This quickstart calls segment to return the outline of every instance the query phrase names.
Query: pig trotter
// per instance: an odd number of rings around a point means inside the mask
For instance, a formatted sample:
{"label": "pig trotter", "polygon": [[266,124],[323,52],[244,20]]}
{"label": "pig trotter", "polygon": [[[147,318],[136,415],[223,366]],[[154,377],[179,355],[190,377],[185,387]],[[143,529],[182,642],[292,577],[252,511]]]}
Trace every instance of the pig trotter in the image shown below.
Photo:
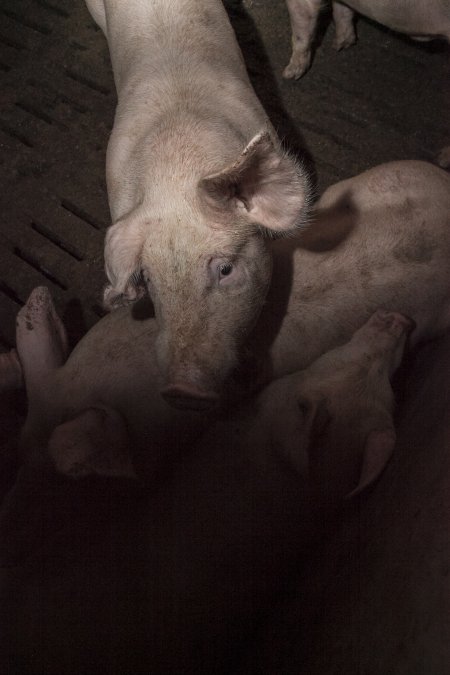
{"label": "pig trotter", "polygon": [[299,79],[306,73],[309,68],[311,64],[311,54],[310,50],[305,53],[298,51],[297,52],[293,51],[289,64],[286,67],[283,72],[283,78],[288,79]]}
{"label": "pig trotter", "polygon": [[49,290],[45,287],[38,287],[33,290],[24,306],[18,313],[16,324],[16,334],[17,350],[23,372],[28,395],[41,389],[46,376],[64,364],[68,354],[67,338],[65,329],[55,310]]}
{"label": "pig trotter", "polygon": [[335,36],[332,47],[338,51],[349,48],[351,46],[356,43],[356,34],[353,20],[354,18],[354,12],[348,7],[338,2],[333,2],[333,18],[335,25]]}

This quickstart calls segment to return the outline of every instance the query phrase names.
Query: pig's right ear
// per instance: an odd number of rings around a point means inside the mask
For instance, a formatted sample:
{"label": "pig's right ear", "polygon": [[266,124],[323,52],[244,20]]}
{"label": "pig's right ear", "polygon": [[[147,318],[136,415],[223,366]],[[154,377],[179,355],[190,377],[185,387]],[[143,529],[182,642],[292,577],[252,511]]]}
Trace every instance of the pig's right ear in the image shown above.
{"label": "pig's right ear", "polygon": [[220,172],[208,176],[201,180],[199,186],[200,193],[214,211],[219,220],[228,219],[231,211],[235,210],[245,217],[250,224],[260,226],[273,233],[289,231],[302,224],[305,218],[311,195],[310,183],[307,173],[298,162],[280,147],[276,147],[268,131],[263,131],[255,136],[244,149],[234,164]]}
{"label": "pig's right ear", "polygon": [[287,434],[283,439],[282,444],[284,455],[299,474],[304,477],[308,475],[310,470],[310,463],[311,447],[313,440],[320,436],[327,428],[331,419],[326,399],[322,397],[315,399],[302,396],[297,397],[297,406],[298,422],[295,427],[296,431],[293,434],[291,428],[287,428]]}
{"label": "pig's right ear", "polygon": [[359,494],[377,480],[391,458],[395,448],[396,436],[394,429],[388,428],[389,429],[373,430],[369,433],[365,443],[358,485],[352,491],[346,495],[346,499],[350,499]]}
{"label": "pig's right ear", "polygon": [[117,223],[107,229],[104,254],[105,260],[105,270],[110,283],[104,290],[103,304],[106,309],[111,309],[118,305],[127,304],[136,300],[143,294],[137,282],[140,276],[141,258],[144,241],[144,225],[135,219],[126,219]]}
{"label": "pig's right ear", "polygon": [[129,452],[129,438],[125,423],[121,415],[113,409],[106,406],[97,406],[83,411],[74,418],[59,425],[53,432],[48,443],[48,452],[57,472],[72,478],[82,478],[96,475],[106,477],[120,477],[133,479],[137,477],[132,464]]}

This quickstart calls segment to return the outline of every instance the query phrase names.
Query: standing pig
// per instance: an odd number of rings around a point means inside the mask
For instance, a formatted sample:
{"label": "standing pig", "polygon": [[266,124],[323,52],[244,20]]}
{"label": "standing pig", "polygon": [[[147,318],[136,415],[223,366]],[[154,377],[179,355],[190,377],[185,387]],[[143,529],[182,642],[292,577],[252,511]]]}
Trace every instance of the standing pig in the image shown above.
{"label": "standing pig", "polygon": [[[347,0],[343,2],[333,0],[332,4],[336,35],[333,46],[338,50],[346,48],[354,44],[356,40],[354,24],[354,10],[392,29],[418,39],[446,38],[450,42],[450,0]],[[323,0],[286,0],[291,22],[292,36],[292,53],[290,61],[283,73],[283,77],[299,79],[308,69],[311,61],[311,48],[314,37],[318,15],[323,5]]]}
{"label": "standing pig", "polygon": [[[247,389],[255,389],[273,379],[306,367],[325,352],[344,342],[380,307],[388,311],[399,311],[415,320],[416,327],[411,336],[412,345],[445,331],[450,327],[450,175],[427,163],[405,161],[382,165],[329,188],[317,204],[314,227],[291,238],[273,243],[275,265],[272,286],[261,316],[242,356],[243,371],[238,371]],[[126,420],[138,458],[154,469],[168,461],[170,454],[183,451],[205,425],[205,412],[171,409],[159,394],[163,379],[155,363],[155,346],[158,330],[154,319],[141,317],[130,308],[121,308],[105,317],[88,332],[65,362],[65,344],[62,336],[57,359],[53,356],[52,372],[47,375],[48,386],[36,396],[32,396],[23,438],[48,440],[49,434],[56,425],[89,407],[101,404],[117,409]],[[45,349],[45,333],[61,334],[61,325],[50,307],[34,325],[33,338],[36,346],[18,354],[26,371],[29,358],[41,362],[51,360]],[[44,289],[18,314],[18,334],[27,333],[27,324],[33,316],[34,301],[52,304]]]}
{"label": "standing pig", "polygon": [[261,309],[271,278],[270,235],[291,231],[302,223],[309,196],[308,180],[302,167],[283,149],[249,81],[236,39],[221,0],[164,0],[115,2],[111,0],[87,0],[88,8],[108,40],[118,97],[115,121],[107,152],[107,185],[113,225],[106,234],[105,263],[110,285],[105,292],[106,306],[135,299],[146,287],[154,304],[158,326],[156,357],[163,374],[164,395],[175,402],[188,398],[191,404],[206,404],[216,398],[222,381],[236,363],[238,346],[253,325]]}
{"label": "standing pig", "polygon": [[[16,553],[2,589],[20,588],[20,593],[1,595],[1,611],[8,613],[6,655],[21,673],[98,673],[106,661],[115,673],[232,673],[230,662],[254,625],[283,591],[324,518],[334,511],[345,495],[358,493],[377,477],[393,450],[395,439],[392,420],[393,398],[389,378],[399,363],[411,321],[395,313],[377,312],[345,345],[326,353],[306,370],[272,382],[256,399],[230,418],[212,425],[156,492],[146,489],[140,499],[125,501],[97,484],[77,486],[40,473],[37,486],[26,467],[8,498],[1,522],[3,556]],[[78,477],[84,468],[112,475],[100,452],[106,441],[120,457],[127,431],[114,411],[91,409],[55,429],[48,447],[59,469]],[[32,315],[28,332],[19,333],[19,353],[36,352],[34,332],[40,333],[47,309],[43,304]],[[48,385],[41,363],[24,360],[24,377],[33,392]],[[54,333],[43,340],[43,349],[59,358],[60,342]],[[25,534],[26,557],[10,545]],[[49,560],[58,560],[57,574]],[[61,634],[70,635],[70,640],[60,640]]]}

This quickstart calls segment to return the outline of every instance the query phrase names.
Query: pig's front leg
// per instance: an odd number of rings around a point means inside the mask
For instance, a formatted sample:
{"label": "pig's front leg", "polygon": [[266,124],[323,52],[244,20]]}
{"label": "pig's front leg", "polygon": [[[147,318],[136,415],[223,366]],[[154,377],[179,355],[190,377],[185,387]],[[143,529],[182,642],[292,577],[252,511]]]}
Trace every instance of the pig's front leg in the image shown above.
{"label": "pig's front leg", "polygon": [[335,26],[335,37],[333,43],[333,47],[338,51],[352,46],[356,41],[356,33],[354,25],[354,13],[351,8],[338,2],[332,2],[333,18]]}
{"label": "pig's front leg", "polygon": [[298,79],[303,76],[310,66],[311,58],[311,47],[315,32],[316,26],[321,4],[321,0],[286,0],[288,10],[290,18],[292,34],[292,53],[290,61],[283,73],[283,77]]}
{"label": "pig's front leg", "polygon": [[17,350],[22,368],[30,407],[44,396],[46,392],[46,377],[65,363],[68,353],[68,343],[65,329],[57,314],[48,287],[38,287],[33,290],[25,304],[18,314],[16,324],[16,336]]}

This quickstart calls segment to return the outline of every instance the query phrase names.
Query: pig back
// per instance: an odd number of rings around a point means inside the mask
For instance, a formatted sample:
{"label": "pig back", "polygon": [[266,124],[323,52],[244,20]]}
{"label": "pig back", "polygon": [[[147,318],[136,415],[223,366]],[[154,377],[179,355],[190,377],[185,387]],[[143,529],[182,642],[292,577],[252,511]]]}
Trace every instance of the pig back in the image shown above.
{"label": "pig back", "polygon": [[382,165],[329,188],[318,202],[309,227],[293,239],[275,242],[273,281],[258,328],[261,333],[253,336],[255,350],[265,354],[270,374],[275,377],[305,367],[321,354],[348,339],[377,308],[401,312],[417,322],[412,337],[413,343],[443,332],[450,325],[450,177],[442,170],[422,162],[404,161]]}

